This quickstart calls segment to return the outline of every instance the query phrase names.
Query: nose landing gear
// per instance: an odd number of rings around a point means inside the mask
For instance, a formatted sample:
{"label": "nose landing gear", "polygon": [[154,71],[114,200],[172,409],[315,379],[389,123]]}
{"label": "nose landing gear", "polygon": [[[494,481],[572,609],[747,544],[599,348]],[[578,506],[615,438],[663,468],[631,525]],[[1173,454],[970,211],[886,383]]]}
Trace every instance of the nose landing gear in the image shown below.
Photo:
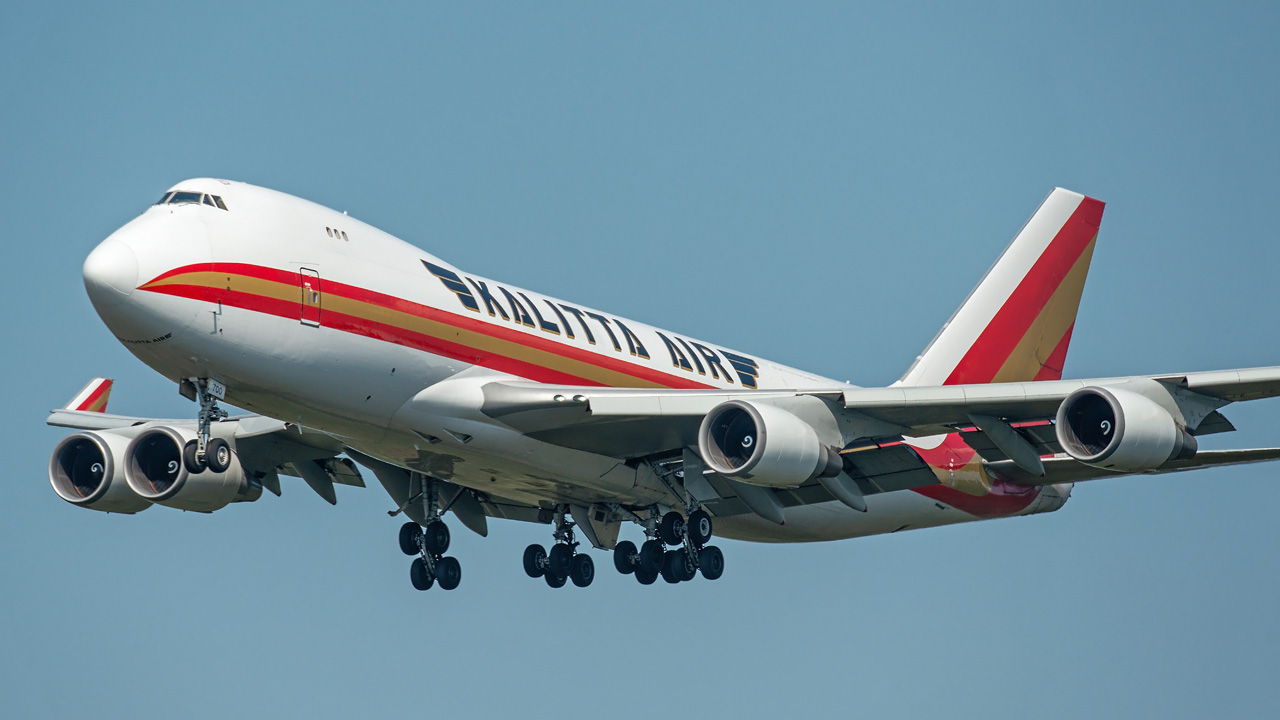
{"label": "nose landing gear", "polygon": [[179,389],[183,395],[197,402],[199,406],[197,417],[197,438],[187,442],[183,449],[182,457],[186,470],[192,474],[199,474],[207,468],[217,473],[225,472],[231,464],[231,450],[229,444],[221,438],[210,439],[212,423],[228,418],[228,413],[218,405],[218,400],[225,397],[226,388],[221,382],[207,378],[190,378],[182,382]]}

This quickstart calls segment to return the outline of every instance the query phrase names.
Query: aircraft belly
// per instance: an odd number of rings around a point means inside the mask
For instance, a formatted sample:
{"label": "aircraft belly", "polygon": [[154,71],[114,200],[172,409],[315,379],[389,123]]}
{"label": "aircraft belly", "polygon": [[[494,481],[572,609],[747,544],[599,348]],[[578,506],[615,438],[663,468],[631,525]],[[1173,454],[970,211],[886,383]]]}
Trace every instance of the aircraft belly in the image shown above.
{"label": "aircraft belly", "polygon": [[868,511],[863,513],[835,501],[786,508],[786,525],[779,525],[753,514],[715,518],[715,533],[719,536],[747,541],[785,543],[830,541],[966,522],[981,519],[911,491],[905,490],[867,496]]}
{"label": "aircraft belly", "polygon": [[[379,442],[356,446],[360,451],[391,463],[503,498],[532,505],[566,502],[585,504],[598,503],[648,504],[662,501],[666,492],[655,483],[646,482],[647,475],[615,459],[562,448],[531,439],[507,428],[449,418],[445,425],[433,428],[439,435],[418,431],[438,442],[430,442],[416,433],[393,429]],[[453,434],[468,438],[464,444]]]}

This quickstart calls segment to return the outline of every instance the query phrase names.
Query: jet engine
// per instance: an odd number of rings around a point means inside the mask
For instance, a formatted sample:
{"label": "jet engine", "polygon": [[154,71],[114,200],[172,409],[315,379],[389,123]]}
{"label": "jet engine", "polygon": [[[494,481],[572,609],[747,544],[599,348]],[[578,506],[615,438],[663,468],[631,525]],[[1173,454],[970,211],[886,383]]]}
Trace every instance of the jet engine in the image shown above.
{"label": "jet engine", "polygon": [[207,469],[195,474],[190,473],[183,462],[183,449],[187,442],[194,440],[195,434],[188,430],[169,427],[155,427],[138,434],[125,451],[124,473],[129,487],[142,498],[154,503],[185,510],[211,512],[220,509],[233,502],[253,502],[261,496],[262,490],[261,484],[247,475],[233,452],[230,466],[223,473]]}
{"label": "jet engine", "polygon": [[1143,395],[1119,388],[1085,387],[1070,394],[1059,407],[1056,420],[1056,432],[1059,443],[1072,458],[1091,466],[1123,472],[1136,472],[1155,468],[1170,460],[1193,457],[1197,450],[1197,442],[1164,407]]}
{"label": "jet engine", "polygon": [[131,514],[144,510],[152,504],[134,492],[126,481],[122,460],[129,442],[127,438],[108,432],[99,433],[83,431],[67,436],[54,449],[49,462],[49,480],[58,495],[72,504],[100,511]]}
{"label": "jet engine", "polygon": [[838,453],[821,442],[812,426],[791,413],[772,405],[747,401],[732,400],[718,405],[703,418],[698,435],[699,452],[706,465],[716,473],[751,484],[769,487],[794,487],[816,477],[833,477],[842,471],[842,461]]}

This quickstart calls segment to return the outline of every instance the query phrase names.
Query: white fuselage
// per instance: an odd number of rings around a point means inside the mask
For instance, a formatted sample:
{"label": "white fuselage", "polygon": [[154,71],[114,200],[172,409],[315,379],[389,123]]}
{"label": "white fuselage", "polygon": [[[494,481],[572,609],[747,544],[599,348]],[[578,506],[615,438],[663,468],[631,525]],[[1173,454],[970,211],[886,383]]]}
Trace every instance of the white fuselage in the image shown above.
{"label": "white fuselage", "polygon": [[[707,343],[461,271],[414,246],[348,216],[285,194],[239,183],[202,179],[181,183],[173,189],[217,194],[228,209],[198,204],[156,204],[105,240],[85,262],[86,284],[96,309],[113,333],[142,361],[172,380],[205,376],[226,384],[228,402],[260,414],[324,431],[368,455],[518,502],[612,502],[641,505],[663,502],[666,490],[648,468],[532,439],[481,413],[481,385],[492,380],[519,380],[570,385],[736,389],[841,388],[846,385]],[[789,508],[785,527],[752,515],[717,519],[717,535],[774,541],[828,540],[978,519],[976,515],[910,490],[869,496],[870,513],[858,513],[837,502]],[[1036,491],[1014,515],[1058,508],[1067,493],[1049,488]]]}

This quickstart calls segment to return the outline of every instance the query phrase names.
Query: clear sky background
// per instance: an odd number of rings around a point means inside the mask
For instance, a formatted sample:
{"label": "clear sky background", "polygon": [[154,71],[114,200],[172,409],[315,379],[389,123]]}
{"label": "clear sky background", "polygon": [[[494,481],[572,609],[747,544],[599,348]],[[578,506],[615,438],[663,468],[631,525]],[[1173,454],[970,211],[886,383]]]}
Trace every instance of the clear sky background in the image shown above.
{"label": "clear sky background", "polygon": [[[117,379],[110,409],[119,413],[195,417],[173,386],[132,358],[98,321],[82,289],[81,262],[92,247],[184,177],[218,176],[265,185],[347,211],[466,269],[861,385],[888,384],[902,373],[1055,184],[1108,202],[1065,373],[1086,377],[1280,364],[1277,339],[1278,11],[1263,3],[1048,4],[600,3],[18,3],[0,10],[0,191],[7,282],[3,284],[4,503],[0,503],[0,714],[9,717],[438,717],[687,716],[1047,717],[1263,717],[1280,715],[1279,465],[1079,484],[1066,508],[1053,514],[816,545],[769,546],[723,541],[728,570],[720,581],[641,587],[599,555],[594,586],[554,591],[520,572],[522,547],[551,539],[548,527],[495,521],[486,540],[453,523],[465,579],[457,592],[414,592],[383,490],[342,488],[335,508],[289,478],[283,495],[203,516],[156,507],[134,518],[86,512],[59,500],[46,481],[47,455],[63,434],[43,418],[96,374]],[[1280,401],[1228,408],[1241,432],[1206,440],[1210,448],[1280,445]]]}

